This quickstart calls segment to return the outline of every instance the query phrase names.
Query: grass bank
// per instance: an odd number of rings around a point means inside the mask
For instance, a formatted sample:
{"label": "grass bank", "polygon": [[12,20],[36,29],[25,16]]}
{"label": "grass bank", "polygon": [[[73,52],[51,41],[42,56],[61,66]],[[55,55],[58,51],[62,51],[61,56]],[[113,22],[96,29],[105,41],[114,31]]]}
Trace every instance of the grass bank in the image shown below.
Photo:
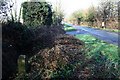
{"label": "grass bank", "polygon": [[114,63],[118,62],[119,59],[118,52],[119,54],[118,49],[120,49],[119,47],[112,44],[107,43],[94,37],[90,35],[86,35],[80,34],[78,35],[75,36],[75,37],[85,42],[86,43],[86,47],[88,51],[87,52],[88,57],[92,57],[91,56],[98,53],[99,52],[100,52],[104,55],[108,57],[111,61],[116,62]]}

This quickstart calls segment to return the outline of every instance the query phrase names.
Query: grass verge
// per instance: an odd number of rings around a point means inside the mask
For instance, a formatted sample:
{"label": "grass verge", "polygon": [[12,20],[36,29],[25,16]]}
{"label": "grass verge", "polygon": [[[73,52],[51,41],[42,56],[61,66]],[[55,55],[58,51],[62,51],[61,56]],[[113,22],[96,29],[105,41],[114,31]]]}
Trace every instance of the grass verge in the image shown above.
{"label": "grass verge", "polygon": [[111,29],[103,28],[93,27],[101,30],[111,31],[110,32],[120,33],[120,30],[116,29]]}
{"label": "grass verge", "polygon": [[72,27],[65,27],[64,30],[67,31],[75,31],[76,29]]}
{"label": "grass verge", "polygon": [[118,62],[119,59],[118,52],[119,54],[118,49],[120,49],[119,47],[112,44],[107,43],[96,38],[90,35],[86,35],[80,34],[78,35],[75,36],[75,37],[85,42],[86,43],[86,47],[88,50],[87,54],[89,58],[90,57],[93,55],[98,53],[99,52],[100,52],[104,55],[108,57],[111,61],[116,62],[114,63]]}

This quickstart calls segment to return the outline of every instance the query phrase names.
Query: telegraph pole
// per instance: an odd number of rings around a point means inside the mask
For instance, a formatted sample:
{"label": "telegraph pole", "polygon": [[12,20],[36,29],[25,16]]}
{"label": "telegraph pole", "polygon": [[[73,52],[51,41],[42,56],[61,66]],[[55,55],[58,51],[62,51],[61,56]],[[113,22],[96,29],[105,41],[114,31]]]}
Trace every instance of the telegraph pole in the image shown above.
{"label": "telegraph pole", "polygon": [[[120,30],[120,0],[118,3],[118,30]],[[120,37],[119,35],[118,37],[118,46],[120,46]],[[118,55],[120,59],[120,53],[119,54],[120,50],[118,48]],[[120,65],[120,60],[118,61],[118,65]],[[118,70],[120,70],[120,66],[118,66]],[[117,34],[119,34],[120,35],[120,33]],[[120,74],[120,71],[119,72]]]}

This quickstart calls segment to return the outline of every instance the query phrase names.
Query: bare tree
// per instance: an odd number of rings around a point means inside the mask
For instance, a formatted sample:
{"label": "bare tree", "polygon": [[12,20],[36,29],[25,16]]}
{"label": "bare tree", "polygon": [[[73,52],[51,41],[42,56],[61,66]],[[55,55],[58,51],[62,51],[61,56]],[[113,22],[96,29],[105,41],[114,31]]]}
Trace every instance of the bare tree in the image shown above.
{"label": "bare tree", "polygon": [[54,14],[53,18],[54,22],[53,20],[54,24],[55,24],[59,25],[61,22],[64,16],[63,10],[62,9],[61,0],[56,0],[56,4],[54,8]]}
{"label": "bare tree", "polygon": [[110,20],[114,21],[117,21],[118,13],[117,9],[118,11],[117,5],[117,1],[105,0],[106,1],[101,1],[96,11],[96,14],[97,20],[102,21],[102,27],[106,28],[107,24],[106,26],[107,22],[109,22]]}

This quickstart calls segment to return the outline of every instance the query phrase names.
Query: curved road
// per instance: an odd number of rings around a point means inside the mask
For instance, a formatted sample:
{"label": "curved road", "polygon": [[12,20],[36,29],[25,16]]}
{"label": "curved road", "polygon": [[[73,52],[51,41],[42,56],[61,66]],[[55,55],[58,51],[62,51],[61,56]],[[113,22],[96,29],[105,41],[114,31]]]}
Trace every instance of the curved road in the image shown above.
{"label": "curved road", "polygon": [[[109,43],[114,44],[118,46],[120,46],[120,45],[118,45],[120,41],[119,38],[120,40],[120,32],[119,34],[117,33],[107,31],[103,30],[98,30],[100,29],[93,28],[82,26],[78,26],[72,25],[73,27],[77,29],[77,31],[67,32],[65,33],[68,34],[74,35],[79,34],[89,34],[94,36],[100,39],[101,40],[102,40]],[[68,25],[68,24],[67,23],[67,25]],[[70,23],[70,25],[71,25],[71,24]]]}

